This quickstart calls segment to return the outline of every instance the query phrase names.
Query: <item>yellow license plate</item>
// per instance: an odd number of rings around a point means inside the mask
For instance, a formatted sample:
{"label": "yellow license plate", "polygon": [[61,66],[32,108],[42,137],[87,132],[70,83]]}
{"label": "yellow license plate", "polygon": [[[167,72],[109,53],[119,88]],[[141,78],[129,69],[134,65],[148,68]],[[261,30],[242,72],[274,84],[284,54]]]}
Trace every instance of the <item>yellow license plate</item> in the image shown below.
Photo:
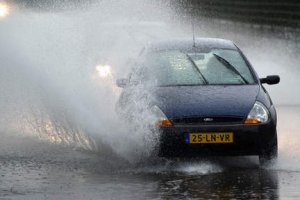
{"label": "yellow license plate", "polygon": [[186,143],[188,144],[207,143],[233,143],[233,133],[231,132],[218,132],[216,133],[187,133],[185,139]]}

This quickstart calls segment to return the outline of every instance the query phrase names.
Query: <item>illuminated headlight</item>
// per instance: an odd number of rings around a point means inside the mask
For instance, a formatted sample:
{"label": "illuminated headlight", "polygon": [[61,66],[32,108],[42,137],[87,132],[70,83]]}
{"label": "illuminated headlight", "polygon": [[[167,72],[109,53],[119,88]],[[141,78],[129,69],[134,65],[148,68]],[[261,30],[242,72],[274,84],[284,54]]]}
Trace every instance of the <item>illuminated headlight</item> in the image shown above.
{"label": "illuminated headlight", "polygon": [[155,124],[159,126],[171,126],[172,124],[172,123],[161,110],[158,106],[154,106],[151,108],[151,112],[155,118]]}
{"label": "illuminated headlight", "polygon": [[97,72],[99,77],[104,78],[106,78],[112,75],[111,68],[109,65],[97,65],[96,68],[96,72]]}
{"label": "illuminated headlight", "polygon": [[266,123],[269,119],[269,113],[266,107],[261,103],[257,101],[254,105],[252,109],[247,117],[247,118],[244,122],[244,124],[257,124]]}
{"label": "illuminated headlight", "polygon": [[0,18],[3,18],[7,16],[8,14],[9,16],[9,7],[5,4],[0,2]]}

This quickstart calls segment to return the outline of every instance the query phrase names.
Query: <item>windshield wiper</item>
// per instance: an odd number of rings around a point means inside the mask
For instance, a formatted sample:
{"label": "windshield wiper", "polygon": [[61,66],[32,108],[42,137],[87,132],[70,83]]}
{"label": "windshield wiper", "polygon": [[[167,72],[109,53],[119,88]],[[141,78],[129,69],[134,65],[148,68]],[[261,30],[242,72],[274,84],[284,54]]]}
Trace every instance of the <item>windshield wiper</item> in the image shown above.
{"label": "windshield wiper", "polygon": [[192,64],[192,65],[197,71],[201,76],[205,84],[208,84],[209,83],[200,70],[197,65],[191,57],[190,55],[186,54],[186,55],[188,59]]}
{"label": "windshield wiper", "polygon": [[174,87],[183,86],[181,87],[188,86],[200,86],[204,84],[167,84],[165,85],[158,85],[158,87]]}
{"label": "windshield wiper", "polygon": [[218,55],[213,53],[213,54],[219,62],[220,62],[228,69],[236,74],[243,80],[245,84],[249,84],[249,83],[241,74],[231,63],[222,57]]}

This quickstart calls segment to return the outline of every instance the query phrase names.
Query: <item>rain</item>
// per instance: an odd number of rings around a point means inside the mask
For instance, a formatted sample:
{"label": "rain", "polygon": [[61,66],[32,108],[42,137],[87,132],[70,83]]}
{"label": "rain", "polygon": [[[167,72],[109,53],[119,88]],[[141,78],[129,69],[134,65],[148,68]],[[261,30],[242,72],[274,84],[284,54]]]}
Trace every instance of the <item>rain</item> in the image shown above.
{"label": "rain", "polygon": [[[278,24],[237,21],[233,18],[224,18],[206,8],[207,4],[199,5],[193,1],[151,0],[102,0],[74,1],[60,0],[44,1],[0,0],[0,180],[0,199],[178,199],[299,199],[300,173],[300,141],[299,136],[300,104],[298,56],[300,52],[299,25],[299,18]],[[219,38],[231,40],[244,52],[260,78],[270,75],[279,75],[282,81],[277,85],[264,85],[269,93],[277,110],[278,160],[270,166],[260,167],[257,156],[217,157],[200,157],[192,159],[168,159],[157,156],[157,146],[159,142],[159,131],[149,125],[155,117],[148,104],[153,100],[146,87],[141,85],[134,88],[134,98],[130,101],[136,106],[120,111],[118,107],[119,99],[123,89],[117,86],[116,81],[129,76],[144,47],[158,41],[183,38],[193,40],[193,35],[197,38]],[[198,10],[198,6],[209,11]],[[299,3],[295,3],[295,8],[299,8]],[[217,6],[221,1],[215,0]],[[234,6],[229,4],[222,7]]]}

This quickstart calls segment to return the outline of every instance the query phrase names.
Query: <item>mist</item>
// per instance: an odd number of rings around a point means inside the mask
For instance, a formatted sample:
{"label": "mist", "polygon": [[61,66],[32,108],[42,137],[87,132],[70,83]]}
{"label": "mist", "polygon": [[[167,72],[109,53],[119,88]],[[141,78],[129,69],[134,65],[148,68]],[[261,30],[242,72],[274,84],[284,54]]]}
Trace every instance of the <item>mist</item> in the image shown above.
{"label": "mist", "polygon": [[[115,112],[115,105],[122,90],[115,85],[116,78],[125,78],[130,70],[130,62],[138,57],[139,53],[144,46],[153,41],[179,37],[192,38],[192,25],[188,18],[170,7],[169,2],[138,1],[126,0],[116,1],[100,1],[74,9],[59,11],[39,11],[35,9],[24,9],[15,5],[10,16],[0,20],[0,108],[1,114],[0,129],[1,133],[30,135],[57,144],[63,144],[78,148],[105,154],[113,153],[129,161],[137,160],[145,156],[149,156],[154,149],[156,138],[142,125],[139,130],[133,130],[131,126],[123,122]],[[289,40],[277,37],[270,32],[258,34],[258,30],[238,28],[239,24],[228,24],[228,28],[220,28],[215,25],[215,21],[207,19],[202,19],[195,22],[195,36],[200,37],[218,37],[232,40],[244,51],[260,77],[276,74],[281,75],[281,82],[279,86],[267,86],[275,105],[294,105],[300,103],[300,95],[298,87],[300,83],[297,56],[299,52],[299,43],[295,40]],[[100,65],[108,65],[112,68],[107,77],[100,77],[95,67]]]}
{"label": "mist", "polygon": [[[76,9],[63,12],[40,12],[28,9],[23,10],[16,7],[12,14],[0,23],[1,53],[1,91],[2,97],[0,101],[2,110],[1,127],[1,132],[32,135],[57,144],[65,144],[75,148],[81,148],[102,153],[115,153],[127,159],[133,158],[137,160],[137,155],[146,155],[150,149],[145,147],[152,146],[146,129],[142,127],[143,135],[138,131],[133,131],[129,125],[121,121],[115,113],[115,105],[121,90],[115,86],[116,77],[127,77],[129,69],[128,61],[136,58],[142,47],[151,41],[160,38],[165,38],[169,35],[166,29],[167,25],[157,19],[168,18],[160,6],[153,6],[149,3],[138,1],[105,1],[83,10]],[[109,75],[105,77],[100,76],[96,66],[110,65]],[[148,18],[154,14],[156,16]]]}

